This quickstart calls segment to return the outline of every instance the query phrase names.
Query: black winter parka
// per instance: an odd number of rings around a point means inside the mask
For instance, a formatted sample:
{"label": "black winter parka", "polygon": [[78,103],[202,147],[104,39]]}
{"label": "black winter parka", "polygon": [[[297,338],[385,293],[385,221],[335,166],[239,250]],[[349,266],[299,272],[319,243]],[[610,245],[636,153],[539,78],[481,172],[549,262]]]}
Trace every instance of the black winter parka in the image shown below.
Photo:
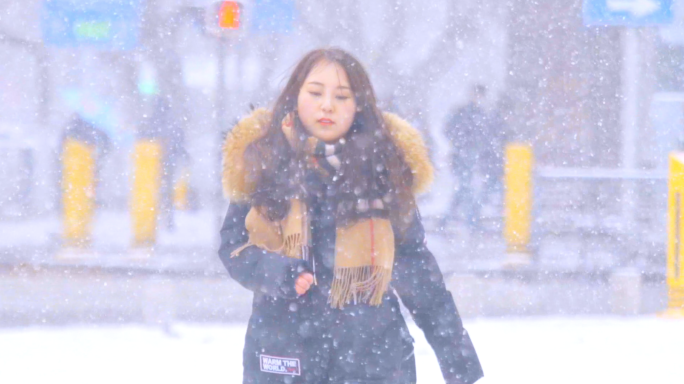
{"label": "black winter parka", "polygon": [[434,350],[447,383],[473,383],[484,375],[470,337],[464,328],[450,292],[446,290],[442,274],[434,257],[426,246],[424,230],[417,212],[408,231],[402,236],[397,236],[395,259],[391,288],[386,294],[382,305],[350,304],[342,310],[333,308],[327,303],[332,274],[336,231],[331,200],[324,197],[310,206],[313,240],[312,249],[317,284],[299,298],[295,291],[295,280],[302,271],[314,272],[312,266],[302,260],[289,258],[251,246],[242,251],[239,256],[231,258],[229,253],[249,240],[244,221],[250,207],[247,203],[230,205],[221,232],[220,258],[233,278],[254,293],[252,312],[247,331],[243,355],[243,384],[270,383],[400,384],[417,382],[412,339],[400,310],[398,296],[402,301]]}

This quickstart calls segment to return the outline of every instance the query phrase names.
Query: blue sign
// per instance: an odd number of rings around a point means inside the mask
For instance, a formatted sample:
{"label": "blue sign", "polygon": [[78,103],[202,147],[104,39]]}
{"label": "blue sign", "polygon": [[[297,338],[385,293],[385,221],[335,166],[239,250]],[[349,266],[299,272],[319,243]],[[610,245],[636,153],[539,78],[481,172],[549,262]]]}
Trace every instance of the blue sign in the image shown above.
{"label": "blue sign", "polygon": [[294,28],[294,21],[296,17],[295,0],[255,0],[253,7],[252,17],[250,21],[250,28],[252,32],[259,33],[290,33]]}
{"label": "blue sign", "polygon": [[43,40],[45,44],[60,47],[68,47],[87,46],[110,51],[130,50],[136,47],[138,40],[141,8],[140,4],[141,0],[44,0],[42,23]]}
{"label": "blue sign", "polygon": [[633,27],[648,26],[668,24],[673,21],[672,0],[584,0],[583,7],[583,16],[585,25],[590,26],[628,26]]}

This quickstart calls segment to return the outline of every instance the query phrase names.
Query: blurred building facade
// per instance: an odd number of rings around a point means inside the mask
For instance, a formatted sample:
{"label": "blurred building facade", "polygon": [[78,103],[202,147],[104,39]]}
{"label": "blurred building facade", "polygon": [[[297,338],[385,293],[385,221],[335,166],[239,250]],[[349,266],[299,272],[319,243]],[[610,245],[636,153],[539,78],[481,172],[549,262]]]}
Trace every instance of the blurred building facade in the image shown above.
{"label": "blurred building facade", "polygon": [[[295,62],[305,51],[322,46],[339,46],[349,50],[368,66],[383,107],[400,113],[421,129],[434,147],[434,158],[440,171],[445,169],[450,148],[443,143],[443,124],[450,109],[466,103],[469,89],[475,84],[484,84],[490,89],[488,102],[503,110],[515,139],[532,143],[539,165],[620,167],[622,46],[619,28],[584,27],[582,20],[582,1],[477,0],[414,2],[396,0],[339,2],[306,0],[282,1],[295,7],[290,24],[269,32],[253,28],[262,1],[244,0],[245,28],[230,35],[225,44],[224,79],[227,93],[217,98],[218,41],[202,32],[198,10],[213,2],[200,0],[141,0],[140,38],[137,48],[117,53],[85,48],[63,48],[43,45],[41,31],[42,0],[10,0],[0,3],[0,63],[0,124],[7,130],[21,130],[35,150],[33,198],[27,203],[34,215],[58,210],[57,165],[59,129],[79,104],[102,110],[103,129],[115,136],[113,152],[104,160],[105,205],[119,209],[126,208],[129,188],[129,146],[153,107],[153,97],[166,97],[186,133],[193,182],[201,205],[213,208],[218,189],[218,147],[222,133],[253,106],[269,105]],[[670,90],[680,82],[682,49],[671,41],[664,41],[658,28],[640,28],[641,69],[639,131],[639,166],[653,167],[658,157],[667,155],[649,150],[653,135],[649,110],[654,93]],[[216,123],[217,102],[222,102],[224,121]],[[448,172],[440,172],[439,177],[448,180]]]}

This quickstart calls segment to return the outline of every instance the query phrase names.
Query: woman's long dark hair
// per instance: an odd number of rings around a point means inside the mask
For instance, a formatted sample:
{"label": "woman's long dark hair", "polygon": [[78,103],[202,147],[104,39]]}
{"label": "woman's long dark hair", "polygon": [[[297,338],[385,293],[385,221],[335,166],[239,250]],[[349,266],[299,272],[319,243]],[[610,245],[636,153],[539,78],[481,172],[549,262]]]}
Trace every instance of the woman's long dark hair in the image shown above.
{"label": "woman's long dark hair", "polygon": [[[400,150],[395,144],[376,103],[376,96],[366,72],[358,60],[343,50],[332,48],[311,51],[297,64],[283,91],[276,101],[265,135],[248,146],[245,157],[250,178],[255,182],[256,188],[251,197],[251,205],[262,207],[270,220],[281,220],[288,212],[290,198],[306,193],[301,190],[306,171],[304,143],[308,135],[296,113],[299,92],[311,70],[322,61],[338,64],[345,70],[357,105],[357,110],[351,128],[345,137],[347,142],[342,155],[342,166],[337,177],[338,201],[356,202],[359,198],[378,198],[376,189],[380,186],[383,194],[388,193],[390,220],[403,232],[410,222],[410,215],[415,207],[415,201],[411,189],[413,178]],[[281,128],[282,120],[290,113],[294,113],[294,128],[296,145],[290,145]],[[336,213],[338,222],[344,223],[355,220],[356,210],[343,207],[355,207],[357,204],[340,204]]]}

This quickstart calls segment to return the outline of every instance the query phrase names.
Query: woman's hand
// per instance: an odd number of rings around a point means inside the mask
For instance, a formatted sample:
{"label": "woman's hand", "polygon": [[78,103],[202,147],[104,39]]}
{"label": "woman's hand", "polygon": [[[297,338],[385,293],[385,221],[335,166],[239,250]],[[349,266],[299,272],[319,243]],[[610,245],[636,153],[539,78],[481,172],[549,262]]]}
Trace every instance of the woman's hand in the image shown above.
{"label": "woman's hand", "polygon": [[295,289],[298,295],[302,295],[308,291],[313,283],[314,279],[312,273],[304,272],[299,275],[295,281]]}

